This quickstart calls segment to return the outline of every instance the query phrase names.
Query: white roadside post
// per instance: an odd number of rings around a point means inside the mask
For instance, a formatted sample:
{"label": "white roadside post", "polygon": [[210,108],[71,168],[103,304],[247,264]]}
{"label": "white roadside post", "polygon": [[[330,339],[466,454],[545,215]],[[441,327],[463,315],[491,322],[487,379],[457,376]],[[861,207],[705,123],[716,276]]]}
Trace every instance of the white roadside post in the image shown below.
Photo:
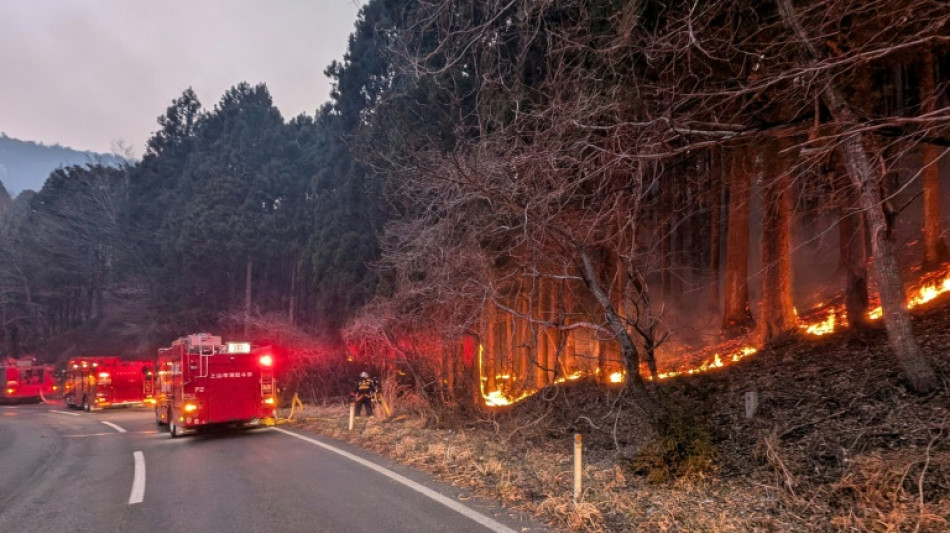
{"label": "white roadside post", "polygon": [[355,402],[351,402],[349,409],[349,420],[348,427],[349,431],[353,431],[355,416]]}
{"label": "white roadside post", "polygon": [[754,416],[759,406],[759,402],[758,393],[755,391],[745,392],[745,418],[750,420]]}
{"label": "white roadside post", "polygon": [[575,434],[574,443],[574,489],[573,494],[575,502],[579,501],[582,489],[582,434]]}

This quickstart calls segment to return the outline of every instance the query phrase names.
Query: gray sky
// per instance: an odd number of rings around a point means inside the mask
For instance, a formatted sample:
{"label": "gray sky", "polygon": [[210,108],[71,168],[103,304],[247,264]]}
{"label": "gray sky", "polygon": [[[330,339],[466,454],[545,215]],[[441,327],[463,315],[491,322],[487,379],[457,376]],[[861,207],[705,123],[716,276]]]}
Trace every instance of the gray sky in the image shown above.
{"label": "gray sky", "polygon": [[193,87],[205,108],[212,109],[227,89],[240,82],[265,83],[286,121],[302,112],[311,115],[329,98],[330,83],[322,71],[333,59],[342,59],[360,7],[366,0],[0,0],[0,131],[18,139],[109,153],[121,142],[140,158],[147,140],[158,127],[156,119],[187,87]]}

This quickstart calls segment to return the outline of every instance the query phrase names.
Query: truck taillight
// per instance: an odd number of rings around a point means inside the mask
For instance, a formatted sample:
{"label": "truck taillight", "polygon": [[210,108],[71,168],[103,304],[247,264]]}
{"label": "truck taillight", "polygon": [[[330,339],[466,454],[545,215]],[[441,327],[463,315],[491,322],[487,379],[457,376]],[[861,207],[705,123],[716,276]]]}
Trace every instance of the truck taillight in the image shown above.
{"label": "truck taillight", "polygon": [[263,366],[268,366],[268,367],[273,365],[273,359],[271,355],[267,354],[260,357],[260,364]]}
{"label": "truck taillight", "polygon": [[7,388],[6,391],[7,394],[13,394],[15,391],[15,389],[11,388]]}
{"label": "truck taillight", "polygon": [[99,378],[105,379],[110,377],[110,374],[107,372],[101,372],[98,374]]}
{"label": "truck taillight", "polygon": [[197,409],[197,405],[193,403],[188,403],[184,405],[184,411],[187,412],[193,412]]}
{"label": "truck taillight", "polygon": [[264,399],[263,403],[269,405],[274,405],[275,401],[276,400],[272,397],[268,397]]}

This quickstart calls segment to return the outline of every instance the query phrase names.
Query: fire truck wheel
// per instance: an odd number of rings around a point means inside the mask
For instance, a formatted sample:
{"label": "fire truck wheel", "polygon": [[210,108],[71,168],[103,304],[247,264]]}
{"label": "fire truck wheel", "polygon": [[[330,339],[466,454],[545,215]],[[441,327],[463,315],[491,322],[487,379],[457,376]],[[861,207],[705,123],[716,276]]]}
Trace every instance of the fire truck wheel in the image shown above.
{"label": "fire truck wheel", "polygon": [[88,397],[84,396],[82,400],[82,409],[85,411],[91,411],[91,407],[89,401],[88,402]]}
{"label": "fire truck wheel", "polygon": [[167,425],[166,423],[162,421],[161,417],[159,414],[158,410],[156,408],[155,413],[155,421],[157,426],[163,426]]}
{"label": "fire truck wheel", "polygon": [[177,425],[170,419],[169,422],[169,432],[172,438],[179,438],[182,434]]}

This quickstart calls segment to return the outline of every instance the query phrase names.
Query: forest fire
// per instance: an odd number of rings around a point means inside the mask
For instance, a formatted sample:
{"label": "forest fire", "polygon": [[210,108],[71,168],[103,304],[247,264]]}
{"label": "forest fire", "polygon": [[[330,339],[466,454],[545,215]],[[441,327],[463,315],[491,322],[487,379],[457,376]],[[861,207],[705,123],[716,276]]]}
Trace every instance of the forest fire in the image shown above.
{"label": "forest fire", "polygon": [[807,323],[800,323],[799,328],[804,330],[806,334],[817,336],[825,335],[833,332],[836,326],[838,317],[844,318],[844,314],[842,310],[836,308],[832,308],[826,318],[817,322],[809,324]]}
{"label": "forest fire", "polygon": [[[658,373],[658,379],[662,380],[684,375],[692,375],[707,372],[739,361],[757,352],[757,348],[750,346],[739,346],[728,350],[721,354],[719,350],[715,351],[711,358],[708,358],[698,365],[692,367],[676,370]],[[646,379],[651,379],[649,375]]]}
{"label": "forest fire", "polygon": [[[822,336],[832,333],[840,327],[847,327],[847,314],[842,304],[829,308],[819,306],[818,310],[809,314],[810,319],[800,319],[799,327],[804,333],[814,336]],[[950,267],[946,267],[939,272],[925,277],[908,291],[907,309],[912,309],[931,301],[950,290]],[[879,320],[884,315],[881,305],[876,305],[867,312],[868,319],[872,321]]]}
{"label": "forest fire", "polygon": [[[757,348],[737,340],[698,351],[679,354],[677,359],[682,360],[688,357],[702,361],[694,365],[684,365],[677,369],[658,372],[657,379],[664,380],[680,376],[704,373],[730,365],[756,353]],[[815,337],[827,335],[847,326],[847,314],[843,304],[831,305],[820,304],[816,309],[799,318],[799,328],[804,334]],[[516,384],[517,378],[507,373],[496,375],[494,380],[497,390],[485,391],[489,379],[481,372],[481,393],[487,406],[504,406],[513,404],[532,395],[537,391],[524,388],[517,392]],[[912,309],[933,300],[941,295],[950,291],[950,264],[939,272],[926,276],[908,291],[907,309]],[[553,383],[558,384],[600,374],[598,369],[595,373],[576,371],[569,375],[557,378]],[[866,315],[870,321],[879,320],[884,315],[881,307],[875,299]],[[627,378],[624,371],[616,371],[609,374],[606,379],[610,383],[622,383]],[[653,380],[646,368],[641,368],[644,379]],[[482,348],[479,345],[479,363],[481,366]]]}

